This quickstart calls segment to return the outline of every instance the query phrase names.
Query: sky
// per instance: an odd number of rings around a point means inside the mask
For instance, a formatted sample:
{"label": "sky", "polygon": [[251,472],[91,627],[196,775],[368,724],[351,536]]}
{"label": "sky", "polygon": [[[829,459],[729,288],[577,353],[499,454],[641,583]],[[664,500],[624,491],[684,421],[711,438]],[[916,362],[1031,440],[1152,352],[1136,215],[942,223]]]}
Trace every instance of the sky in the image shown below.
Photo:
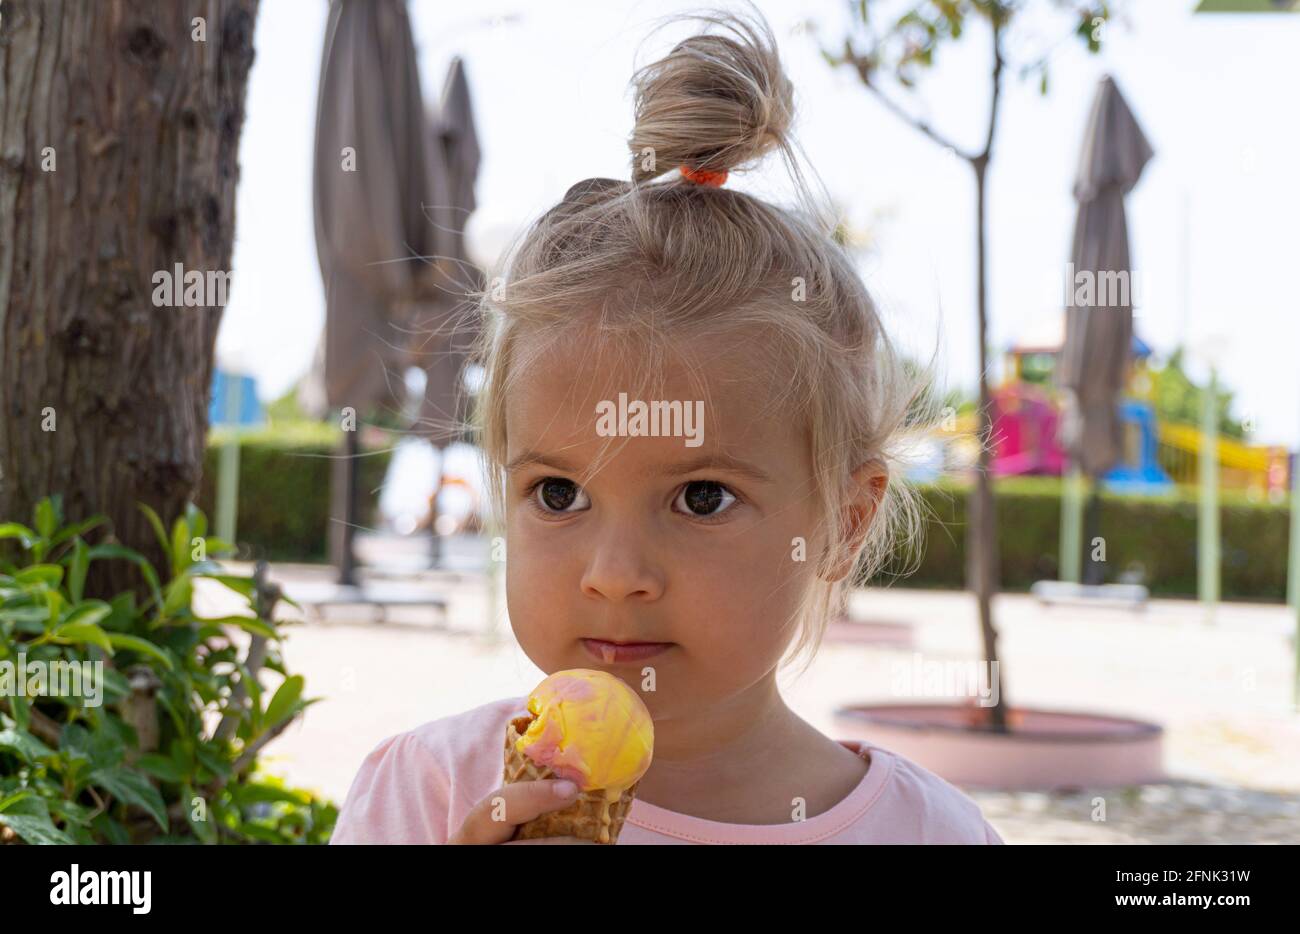
{"label": "sky", "polygon": [[[1037,80],[1007,80],[988,183],[990,337],[996,361],[1015,342],[1052,329],[1057,319],[1076,208],[1071,189],[1088,110],[1101,76],[1113,76],[1156,153],[1128,200],[1128,223],[1141,304],[1136,310],[1136,331],[1160,355],[1186,343],[1191,373],[1201,378],[1212,363],[1235,396],[1234,415],[1247,418],[1259,443],[1296,445],[1300,437],[1300,302],[1286,278],[1300,261],[1300,127],[1294,99],[1300,80],[1300,15],[1190,15],[1196,0],[1128,0],[1103,35],[1103,52],[1092,56],[1041,0],[1015,41],[1024,54],[1052,49],[1049,94],[1040,96]],[[559,199],[572,183],[589,176],[627,177],[633,67],[661,55],[673,32],[645,42],[659,16],[696,7],[668,2],[478,0],[474,6],[409,0],[425,100],[437,100],[452,55],[464,58],[484,155],[468,237],[475,257],[489,263],[515,230]],[[758,3],[778,38],[787,73],[796,89],[796,138],[830,195],[871,239],[858,264],[892,334],[914,355],[928,359],[936,346],[947,385],[972,390],[977,376],[974,183],[970,168],[881,106],[847,69],[832,70],[819,54],[819,41],[841,44],[849,6],[839,0]],[[221,365],[255,376],[263,402],[279,396],[308,369],[325,316],[311,209],[311,160],[321,48],[328,5],[324,0],[262,0],[241,145],[233,287],[217,344]],[[982,24],[943,50],[917,90],[896,98],[963,148],[976,149],[986,128],[991,57]],[[779,200],[789,192],[774,158],[750,176],[733,175],[729,185]]]}

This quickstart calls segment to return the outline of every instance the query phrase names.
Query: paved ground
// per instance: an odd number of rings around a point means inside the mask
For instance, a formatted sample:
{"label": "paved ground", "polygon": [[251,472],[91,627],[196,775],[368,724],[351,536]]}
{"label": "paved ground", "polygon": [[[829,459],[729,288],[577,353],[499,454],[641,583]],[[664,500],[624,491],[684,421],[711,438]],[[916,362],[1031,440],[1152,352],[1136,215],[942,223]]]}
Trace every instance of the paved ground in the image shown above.
{"label": "paved ground", "polygon": [[[1300,716],[1291,707],[1294,623],[1282,606],[1222,605],[1211,622],[1193,602],[1153,601],[1145,611],[1040,605],[1029,596],[1009,595],[996,600],[1005,676],[1015,704],[1119,714],[1157,721],[1166,728],[1165,761],[1169,783],[1132,788],[1082,789],[1069,794],[969,791],[1009,843],[1300,842]],[[543,676],[513,643],[500,596],[495,627],[479,542],[462,538],[452,542],[444,562],[455,570],[420,571],[427,548],[417,542],[370,543],[390,568],[406,566],[399,583],[367,572],[368,586],[416,588],[447,601],[446,614],[427,607],[394,607],[381,624],[364,608],[337,607],[290,629],[285,654],[290,670],[306,676],[309,696],[326,698],[271,745],[266,768],[342,801],[360,761],[381,738],[506,695],[525,694]],[[850,610],[859,627],[840,626],[803,678],[782,680],[787,697],[803,717],[833,736],[832,711],[843,703],[890,699],[890,676],[918,650],[927,658],[975,658],[979,648],[973,601],[967,594],[892,589],[856,593]],[[272,575],[293,594],[310,595],[330,585],[331,568],[276,564]],[[1105,798],[1106,820],[1095,820],[1097,796]],[[204,589],[203,599],[219,602],[219,593]]]}

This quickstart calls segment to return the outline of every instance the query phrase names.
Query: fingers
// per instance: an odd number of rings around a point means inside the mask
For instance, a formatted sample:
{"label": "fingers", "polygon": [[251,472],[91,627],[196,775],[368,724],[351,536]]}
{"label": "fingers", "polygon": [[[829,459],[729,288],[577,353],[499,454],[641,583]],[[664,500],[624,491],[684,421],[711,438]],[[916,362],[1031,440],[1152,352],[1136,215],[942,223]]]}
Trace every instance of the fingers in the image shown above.
{"label": "fingers", "polygon": [[578,797],[578,789],[573,782],[553,778],[507,784],[488,795],[471,809],[460,829],[448,842],[454,844],[499,844],[509,842],[516,827],[550,811],[566,807]]}

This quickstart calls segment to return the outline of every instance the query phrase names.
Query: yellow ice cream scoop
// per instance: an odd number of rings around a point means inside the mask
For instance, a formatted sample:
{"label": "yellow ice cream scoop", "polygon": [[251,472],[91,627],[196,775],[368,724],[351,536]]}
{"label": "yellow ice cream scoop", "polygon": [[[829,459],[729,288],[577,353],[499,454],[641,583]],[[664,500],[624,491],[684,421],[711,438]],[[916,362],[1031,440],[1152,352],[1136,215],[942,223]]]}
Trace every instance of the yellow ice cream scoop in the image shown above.
{"label": "yellow ice cream scoop", "polygon": [[514,748],[540,766],[549,767],[557,776],[574,780],[582,791],[601,789],[614,798],[633,785],[645,774],[651,763],[653,747],[653,724],[649,712],[637,693],[618,678],[601,670],[573,669],[556,672],[541,682],[528,697],[527,709],[534,717]]}

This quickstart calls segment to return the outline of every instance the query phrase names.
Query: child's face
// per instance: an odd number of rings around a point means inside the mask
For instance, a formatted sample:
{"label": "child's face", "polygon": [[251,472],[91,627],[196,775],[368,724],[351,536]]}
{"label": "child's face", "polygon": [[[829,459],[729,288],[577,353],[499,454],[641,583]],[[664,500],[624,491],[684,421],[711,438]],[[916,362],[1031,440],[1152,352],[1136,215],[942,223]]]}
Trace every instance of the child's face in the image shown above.
{"label": "child's face", "polygon": [[[682,401],[683,411],[703,399],[705,421],[700,446],[686,446],[686,437],[603,437],[598,434],[597,404],[607,400],[617,410],[621,390],[634,402],[635,373],[617,368],[611,355],[594,360],[590,345],[558,348],[530,368],[507,403],[508,465],[531,452],[549,463],[522,463],[509,472],[507,487],[507,595],[511,624],[524,651],[542,671],[590,667],[611,672],[637,689],[656,719],[690,715],[737,695],[772,673],[795,633],[792,621],[802,592],[812,583],[820,537],[816,537],[811,454],[801,431],[773,402],[783,385],[780,374],[755,365],[753,351],[740,346],[699,366],[694,384],[687,369],[668,355],[656,401]],[[671,643],[657,655],[633,660],[609,660],[586,640]],[[605,465],[584,487],[578,485],[582,470],[612,441]],[[725,455],[764,473],[766,480],[726,466],[694,466]],[[652,667],[654,691],[642,688]]]}

